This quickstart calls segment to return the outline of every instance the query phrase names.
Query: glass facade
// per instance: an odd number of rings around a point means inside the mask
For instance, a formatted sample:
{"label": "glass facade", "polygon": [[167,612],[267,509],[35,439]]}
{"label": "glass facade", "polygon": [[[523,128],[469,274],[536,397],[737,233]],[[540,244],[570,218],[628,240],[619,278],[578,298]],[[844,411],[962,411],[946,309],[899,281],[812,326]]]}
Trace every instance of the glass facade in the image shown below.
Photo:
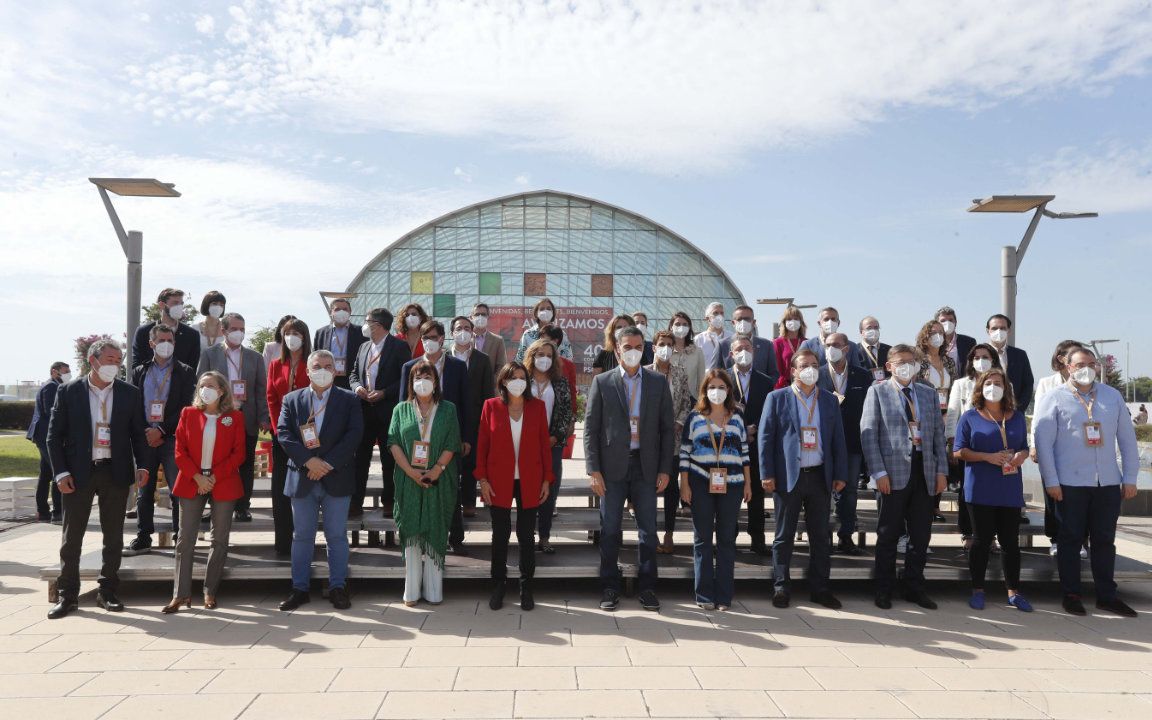
{"label": "glass facade", "polygon": [[587,375],[600,345],[605,323],[617,312],[646,311],[651,329],[665,328],[672,313],[682,310],[692,317],[696,332],[706,303],[717,299],[729,309],[745,300],[721,268],[680,236],[634,213],[583,197],[551,192],[534,192],[492,200],[451,213],[406,235],[377,256],[349,285],[348,292],[355,293],[354,314],[382,306],[395,311],[413,301],[440,320],[469,314],[475,302],[483,301],[493,308],[491,330],[505,336],[511,356],[528,321],[528,309],[544,296],[557,306],[558,319],[572,343],[578,374]]}

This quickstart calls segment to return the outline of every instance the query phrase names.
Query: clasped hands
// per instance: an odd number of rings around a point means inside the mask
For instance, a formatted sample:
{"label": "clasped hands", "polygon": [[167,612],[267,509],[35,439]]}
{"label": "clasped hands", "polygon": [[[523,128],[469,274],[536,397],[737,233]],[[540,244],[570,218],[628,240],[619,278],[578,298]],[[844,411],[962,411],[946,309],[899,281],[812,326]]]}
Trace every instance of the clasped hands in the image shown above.
{"label": "clasped hands", "polygon": [[213,489],[216,481],[214,476],[206,475],[197,473],[193,477],[196,484],[198,494],[203,495],[210,493]]}
{"label": "clasped hands", "polygon": [[318,481],[331,472],[334,468],[330,464],[318,457],[313,457],[304,463],[304,467],[307,471],[309,480]]}
{"label": "clasped hands", "polygon": [[422,470],[410,467],[404,470],[405,474],[417,484],[426,489],[433,487],[440,477],[442,471],[438,465],[430,469]]}
{"label": "clasped hands", "polygon": [[[602,473],[593,471],[590,475],[590,488],[597,497],[603,497],[605,494],[605,482]],[[658,473],[656,489],[657,493],[662,493],[666,488],[670,480],[669,473]]]}

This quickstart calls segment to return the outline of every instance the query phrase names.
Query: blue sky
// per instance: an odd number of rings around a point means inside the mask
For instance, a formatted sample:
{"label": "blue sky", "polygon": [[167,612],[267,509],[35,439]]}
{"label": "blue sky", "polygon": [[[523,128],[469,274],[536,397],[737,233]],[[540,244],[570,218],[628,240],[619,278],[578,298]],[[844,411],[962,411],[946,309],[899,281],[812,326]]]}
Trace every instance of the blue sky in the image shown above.
{"label": "blue sky", "polygon": [[839,308],[847,324],[874,313],[888,342],[908,339],[942,303],[958,309],[961,331],[980,336],[985,317],[999,309],[999,247],[1019,241],[1028,216],[967,214],[971,198],[992,194],[1055,193],[1054,210],[1100,211],[1098,220],[1043,221],[1019,275],[1018,340],[1042,375],[1052,346],[1063,337],[1122,339],[1110,347],[1137,374],[1152,374],[1148,272],[1152,249],[1152,42],[1152,12],[1145,1],[1037,2],[1016,10],[991,2],[919,3],[678,2],[586,3],[482,2],[180,3],[149,2],[64,3],[0,6],[0,242],[5,270],[0,290],[0,331],[27,347],[0,364],[0,383],[44,378],[49,362],[71,356],[71,338],[91,332],[121,332],[124,261],[88,176],[152,176],[178,184],[182,199],[117,199],[126,226],[145,231],[144,297],[172,284],[193,292],[221,289],[254,326],[292,311],[314,324],[323,320],[316,290],[343,289],[365,262],[402,234],[445,211],[500,195],[543,187],[586,195],[639,212],[681,233],[724,266],[748,298],[784,296]]}

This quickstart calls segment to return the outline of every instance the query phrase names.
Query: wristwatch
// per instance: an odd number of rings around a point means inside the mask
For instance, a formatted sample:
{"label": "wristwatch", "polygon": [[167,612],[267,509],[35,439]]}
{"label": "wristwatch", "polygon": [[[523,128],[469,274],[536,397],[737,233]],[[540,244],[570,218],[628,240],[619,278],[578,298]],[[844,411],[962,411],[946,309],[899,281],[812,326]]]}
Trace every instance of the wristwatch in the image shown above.
{"label": "wristwatch", "polygon": [[442,473],[447,471],[447,465],[438,463],[436,466],[440,468]]}

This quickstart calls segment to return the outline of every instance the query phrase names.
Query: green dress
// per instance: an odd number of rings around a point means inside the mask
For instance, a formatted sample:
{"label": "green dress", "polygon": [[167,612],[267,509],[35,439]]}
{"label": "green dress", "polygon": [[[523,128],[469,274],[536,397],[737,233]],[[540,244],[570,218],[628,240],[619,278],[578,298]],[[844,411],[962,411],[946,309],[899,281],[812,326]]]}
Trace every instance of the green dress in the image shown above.
{"label": "green dress", "polygon": [[[395,494],[394,514],[401,546],[406,548],[411,546],[418,547],[422,553],[433,559],[437,567],[443,567],[448,544],[448,536],[457,496],[457,456],[462,449],[456,407],[449,401],[441,400],[437,406],[429,439],[431,468],[445,449],[454,453],[438,484],[430,488],[423,488],[410,478],[397,466],[394,472]],[[418,411],[411,400],[398,404],[392,415],[388,438],[389,449],[395,445],[400,447],[410,462],[414,442],[420,439]]]}

